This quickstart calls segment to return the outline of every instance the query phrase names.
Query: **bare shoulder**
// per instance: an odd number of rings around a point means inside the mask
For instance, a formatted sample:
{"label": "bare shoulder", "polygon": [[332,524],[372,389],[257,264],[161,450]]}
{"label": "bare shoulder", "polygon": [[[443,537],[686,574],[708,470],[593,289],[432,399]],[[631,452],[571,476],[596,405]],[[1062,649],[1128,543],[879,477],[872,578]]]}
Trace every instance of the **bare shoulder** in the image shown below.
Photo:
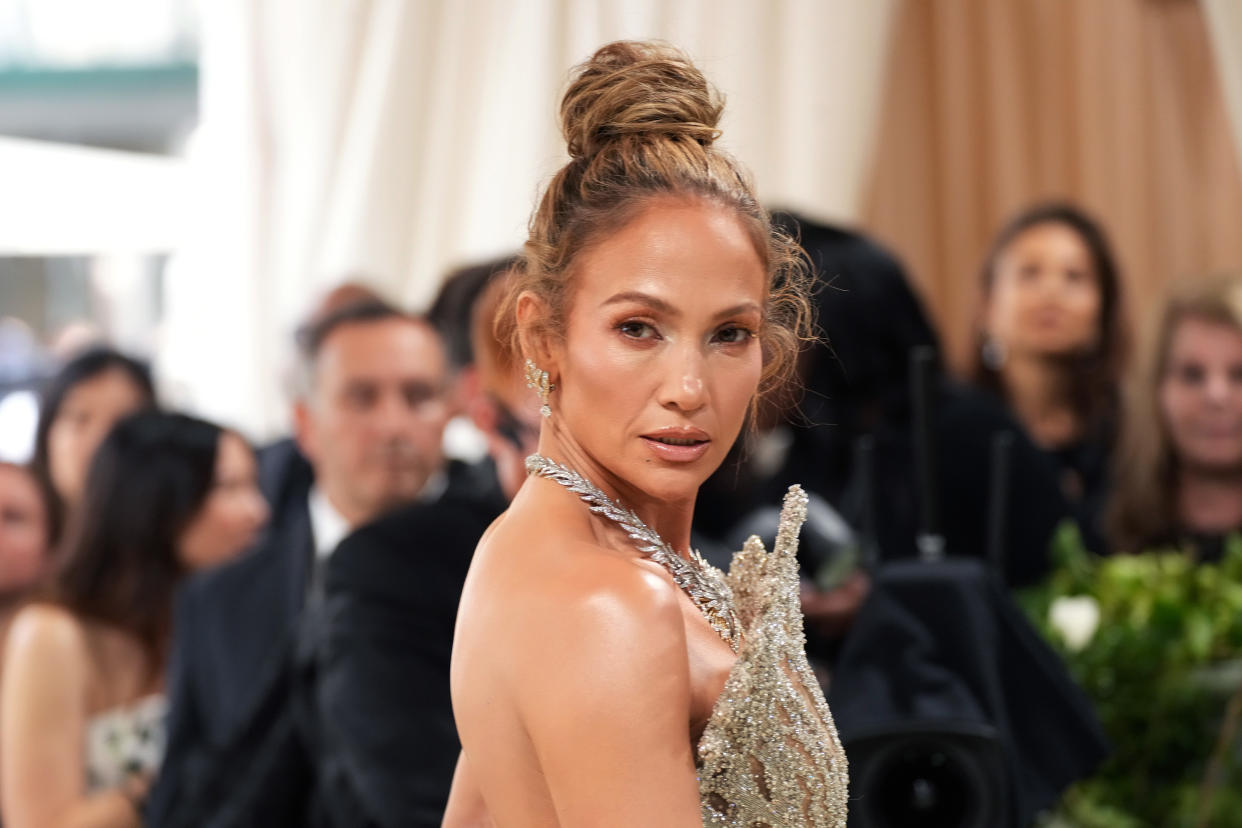
{"label": "bare shoulder", "polygon": [[88,667],[86,631],[80,620],[63,608],[48,604],[31,604],[18,611],[7,633],[4,657],[6,684],[19,685],[40,696],[46,691],[54,695],[61,690],[79,690],[86,684]]}
{"label": "bare shoulder", "polygon": [[652,564],[633,554],[622,554],[587,542],[551,536],[542,541],[550,545],[547,566],[538,566],[526,583],[530,598],[519,622],[528,640],[517,642],[525,657],[521,662],[520,684],[537,699],[559,698],[576,704],[600,702],[644,685],[648,695],[656,683],[678,697],[689,692],[687,648],[683,618],[676,586]]}
{"label": "bare shoulder", "polygon": [[620,551],[602,547],[593,542],[552,531],[544,531],[526,522],[513,520],[492,528],[480,546],[488,548],[486,554],[514,562],[506,574],[511,590],[528,598],[524,619],[537,627],[546,625],[545,634],[588,640],[599,637],[622,637],[634,641],[649,637],[659,638],[684,633],[677,588],[656,565],[629,550]]}
{"label": "bare shoulder", "polygon": [[8,632],[6,647],[10,652],[34,651],[56,659],[76,656],[84,651],[86,632],[80,620],[64,608],[50,604],[34,603],[24,607],[15,615]]}

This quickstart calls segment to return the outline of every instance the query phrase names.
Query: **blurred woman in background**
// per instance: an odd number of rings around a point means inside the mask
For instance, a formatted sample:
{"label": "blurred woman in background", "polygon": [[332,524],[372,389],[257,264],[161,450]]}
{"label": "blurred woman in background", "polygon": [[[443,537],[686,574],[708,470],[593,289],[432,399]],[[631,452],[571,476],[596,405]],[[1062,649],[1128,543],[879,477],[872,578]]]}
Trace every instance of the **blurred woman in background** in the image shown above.
{"label": "blurred woman in background", "polygon": [[80,499],[86,475],[94,453],[112,426],[126,414],[155,406],[155,392],[149,368],[144,364],[109,348],[95,347],[81,353],[67,362],[42,391],[39,418],[31,467],[44,490],[49,512],[49,548],[56,548],[65,526],[68,512]]}
{"label": "blurred woman in background", "polygon": [[1109,490],[1109,463],[1119,416],[1119,379],[1124,347],[1119,272],[1104,232],[1091,218],[1068,204],[1036,206],[1016,216],[996,237],[982,267],[983,299],[980,317],[980,346],[973,376],[977,384],[997,394],[1010,406],[1035,443],[1051,455],[1059,466],[1061,486],[1089,548],[1102,551],[1102,514]]}
{"label": "blurred woman in background", "polygon": [[1111,515],[1112,547],[1119,552],[1137,552],[1154,546],[1181,545],[1203,560],[1221,557],[1227,535],[1242,531],[1242,277],[1232,276],[1203,281],[1178,291],[1163,306],[1131,386],[1117,466],[1117,489]]}
{"label": "blurred woman in background", "polygon": [[15,464],[0,462],[0,643],[4,640],[9,623],[21,600],[43,572],[48,550],[48,521],[47,510],[40,487],[29,469]]}
{"label": "blurred woman in background", "polygon": [[165,706],[162,694],[174,589],[185,574],[224,562],[250,546],[267,517],[267,506],[257,488],[254,454],[240,436],[184,414],[140,412],[120,421],[103,441],[93,461],[46,593],[16,614],[6,650],[0,707],[0,807],[7,828],[59,825],[110,827],[140,825],[141,802],[162,756]]}

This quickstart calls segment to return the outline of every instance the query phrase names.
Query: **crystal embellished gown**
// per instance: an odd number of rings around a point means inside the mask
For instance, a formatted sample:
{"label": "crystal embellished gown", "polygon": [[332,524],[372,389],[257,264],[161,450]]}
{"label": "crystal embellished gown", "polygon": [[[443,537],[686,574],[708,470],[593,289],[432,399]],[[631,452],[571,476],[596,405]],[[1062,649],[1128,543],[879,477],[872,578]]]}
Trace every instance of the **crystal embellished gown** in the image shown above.
{"label": "crystal embellished gown", "polygon": [[807,496],[799,486],[792,486],[785,498],[776,541],[770,553],[756,536],[733,559],[728,576],[711,567],[708,575],[724,583],[742,626],[742,640],[737,657],[696,750],[703,823],[708,828],[846,828],[848,767],[832,717],[806,657],[796,552],[799,532],[806,517]]}

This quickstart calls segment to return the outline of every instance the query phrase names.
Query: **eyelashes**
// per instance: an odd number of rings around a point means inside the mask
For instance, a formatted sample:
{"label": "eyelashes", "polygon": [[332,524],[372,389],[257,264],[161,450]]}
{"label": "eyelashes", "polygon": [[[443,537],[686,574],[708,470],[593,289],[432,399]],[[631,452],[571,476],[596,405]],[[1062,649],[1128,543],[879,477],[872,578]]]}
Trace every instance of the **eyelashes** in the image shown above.
{"label": "eyelashes", "polygon": [[654,338],[656,332],[653,326],[648,323],[636,320],[627,320],[617,325],[617,330],[627,337],[632,339],[641,340]]}
{"label": "eyelashes", "polygon": [[[755,337],[755,332],[748,327],[737,325],[733,325],[722,329],[716,333],[716,338],[727,344],[742,344]],[[731,333],[736,336],[733,338],[721,338],[724,333]]]}
{"label": "eyelashes", "polygon": [[[644,321],[630,319],[622,322],[616,326],[616,330],[624,337],[638,341],[647,341],[661,338],[659,333],[653,324]],[[734,324],[728,324],[718,329],[713,335],[712,340],[725,345],[738,345],[743,344],[755,337],[756,333],[749,326]]]}

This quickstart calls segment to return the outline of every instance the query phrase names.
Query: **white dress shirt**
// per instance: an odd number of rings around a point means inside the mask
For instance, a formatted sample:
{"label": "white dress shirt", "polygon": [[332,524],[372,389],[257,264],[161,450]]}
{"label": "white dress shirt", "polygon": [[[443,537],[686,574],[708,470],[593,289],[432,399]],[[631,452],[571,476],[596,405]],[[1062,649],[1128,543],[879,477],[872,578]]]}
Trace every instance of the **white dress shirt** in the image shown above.
{"label": "white dress shirt", "polygon": [[321,490],[312,485],[308,498],[312,537],[316,559],[323,562],[351,530],[350,524],[335,508]]}

